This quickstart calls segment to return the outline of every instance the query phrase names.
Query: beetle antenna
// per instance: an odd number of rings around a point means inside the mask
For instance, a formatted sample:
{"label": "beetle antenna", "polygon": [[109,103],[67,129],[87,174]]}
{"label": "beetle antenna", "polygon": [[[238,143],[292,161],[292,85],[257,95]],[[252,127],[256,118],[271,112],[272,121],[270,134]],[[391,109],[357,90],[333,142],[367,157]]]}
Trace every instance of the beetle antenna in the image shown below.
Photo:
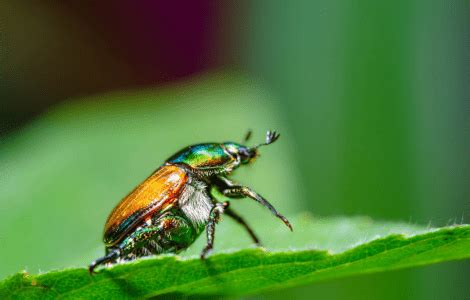
{"label": "beetle antenna", "polygon": [[266,139],[265,143],[259,144],[253,147],[254,148],[256,149],[262,146],[268,145],[274,143],[280,136],[280,134],[275,131],[271,130],[268,130],[266,134]]}
{"label": "beetle antenna", "polygon": [[249,129],[246,134],[243,141],[244,144],[249,141],[252,135],[252,131],[253,130]]}

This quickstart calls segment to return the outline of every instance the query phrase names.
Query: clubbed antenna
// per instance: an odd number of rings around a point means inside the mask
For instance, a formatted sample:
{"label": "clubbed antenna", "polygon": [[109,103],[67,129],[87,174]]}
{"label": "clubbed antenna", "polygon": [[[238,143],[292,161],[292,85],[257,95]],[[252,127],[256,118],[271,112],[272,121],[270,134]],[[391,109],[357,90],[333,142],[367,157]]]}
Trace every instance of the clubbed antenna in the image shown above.
{"label": "clubbed antenna", "polygon": [[275,131],[271,130],[269,130],[266,135],[266,139],[265,143],[260,144],[255,146],[254,148],[256,149],[262,146],[268,145],[274,143],[280,136],[280,134]]}

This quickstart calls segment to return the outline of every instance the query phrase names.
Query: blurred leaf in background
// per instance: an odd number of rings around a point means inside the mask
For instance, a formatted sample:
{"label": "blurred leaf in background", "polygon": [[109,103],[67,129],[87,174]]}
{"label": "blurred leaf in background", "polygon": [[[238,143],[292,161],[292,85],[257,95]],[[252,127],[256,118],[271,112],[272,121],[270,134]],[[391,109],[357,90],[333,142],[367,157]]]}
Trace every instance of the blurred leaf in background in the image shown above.
{"label": "blurred leaf in background", "polygon": [[[236,28],[239,39],[244,40],[232,51],[244,53],[237,56],[252,76],[259,78],[282,100],[283,117],[291,127],[301,182],[306,194],[314,196],[303,201],[306,207],[322,215],[339,214],[363,214],[378,218],[395,219],[439,225],[470,220],[470,173],[469,104],[470,88],[468,77],[470,66],[470,6],[468,1],[434,1],[408,0],[388,2],[374,1],[297,1],[293,6],[281,1],[258,1],[249,5],[247,24]],[[365,294],[370,286],[370,278],[350,285],[336,285],[338,294],[367,298],[380,297],[399,298],[411,290],[418,291],[413,297],[432,298],[457,298],[470,293],[469,289],[455,288],[461,278],[470,276],[468,263],[433,269],[429,272],[401,272],[395,276],[374,277],[377,293]],[[318,298],[327,298],[329,293],[317,293]],[[388,285],[394,281],[394,289]]]}

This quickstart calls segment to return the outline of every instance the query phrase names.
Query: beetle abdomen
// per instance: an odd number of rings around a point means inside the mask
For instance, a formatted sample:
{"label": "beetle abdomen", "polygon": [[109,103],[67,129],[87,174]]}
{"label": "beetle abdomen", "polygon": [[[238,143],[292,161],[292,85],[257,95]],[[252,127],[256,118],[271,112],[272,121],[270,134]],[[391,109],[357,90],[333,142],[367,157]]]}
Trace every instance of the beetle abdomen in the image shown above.
{"label": "beetle abdomen", "polygon": [[116,206],[110,215],[105,225],[104,241],[106,245],[111,246],[119,242],[125,234],[132,230],[150,214],[154,215],[162,212],[176,204],[179,197],[188,178],[188,176],[182,168],[174,165],[167,165],[160,168],[137,187]]}

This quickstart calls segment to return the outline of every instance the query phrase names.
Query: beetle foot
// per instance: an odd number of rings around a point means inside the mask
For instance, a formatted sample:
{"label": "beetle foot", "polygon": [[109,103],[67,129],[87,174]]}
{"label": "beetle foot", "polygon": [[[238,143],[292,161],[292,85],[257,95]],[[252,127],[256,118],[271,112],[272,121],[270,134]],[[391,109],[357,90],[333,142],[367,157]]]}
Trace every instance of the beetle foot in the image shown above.
{"label": "beetle foot", "polygon": [[105,256],[98,259],[94,261],[89,265],[88,270],[91,276],[97,272],[94,271],[97,266],[110,262],[116,259],[120,256],[120,252],[121,253],[119,249],[115,249],[113,250]]}
{"label": "beetle foot", "polygon": [[89,265],[88,270],[89,274],[92,275],[96,274],[95,270],[94,272],[95,267],[96,269],[97,263],[98,262],[94,261]]}
{"label": "beetle foot", "polygon": [[293,231],[293,228],[289,221],[284,216],[280,215],[278,215],[278,216],[290,230],[291,231]]}
{"label": "beetle foot", "polygon": [[211,245],[207,245],[203,250],[200,255],[201,260],[205,260],[207,256],[212,250],[213,246]]}

